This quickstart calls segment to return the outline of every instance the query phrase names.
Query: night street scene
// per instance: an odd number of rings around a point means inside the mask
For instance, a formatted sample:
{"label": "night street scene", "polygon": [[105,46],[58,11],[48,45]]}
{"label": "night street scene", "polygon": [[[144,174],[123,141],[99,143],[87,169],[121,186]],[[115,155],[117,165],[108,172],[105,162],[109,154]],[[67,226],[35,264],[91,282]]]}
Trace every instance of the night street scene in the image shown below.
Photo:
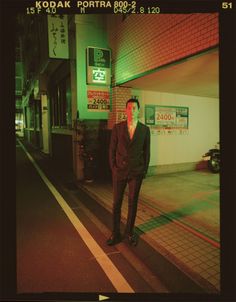
{"label": "night street scene", "polygon": [[[227,280],[225,267],[233,269],[235,262],[230,256],[233,249],[233,233],[228,233],[232,216],[230,192],[234,177],[224,179],[229,166],[225,152],[228,142],[222,134],[223,119],[226,115],[221,100],[225,98],[221,80],[225,71],[220,60],[225,51],[221,40],[223,16],[216,10],[161,13],[162,6],[141,7],[133,0],[127,13],[118,1],[115,13],[86,13],[85,9],[97,1],[84,1],[81,12],[51,8],[46,12],[46,0],[40,12],[34,4],[15,14],[14,107],[14,149],[12,189],[3,189],[16,199],[11,205],[15,243],[13,247],[15,271],[14,286],[16,295],[10,296],[5,289],[5,301],[22,299],[26,301],[174,301],[218,301],[234,301],[230,291],[234,279]],[[7,261],[2,271],[7,271]]]}

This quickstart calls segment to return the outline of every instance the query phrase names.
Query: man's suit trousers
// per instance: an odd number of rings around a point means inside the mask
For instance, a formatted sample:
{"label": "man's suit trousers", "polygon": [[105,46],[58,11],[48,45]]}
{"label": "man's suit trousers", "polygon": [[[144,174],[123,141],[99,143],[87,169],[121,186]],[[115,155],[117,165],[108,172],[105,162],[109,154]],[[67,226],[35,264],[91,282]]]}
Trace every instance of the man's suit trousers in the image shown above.
{"label": "man's suit trousers", "polygon": [[123,199],[126,186],[127,186],[128,183],[128,214],[125,233],[131,235],[133,234],[133,229],[134,227],[137,210],[138,199],[141,186],[143,178],[143,176],[137,176],[133,178],[130,178],[119,180],[118,181],[115,175],[113,175],[113,196],[114,200],[113,207],[113,233],[115,234],[119,234],[120,232],[121,209]]}

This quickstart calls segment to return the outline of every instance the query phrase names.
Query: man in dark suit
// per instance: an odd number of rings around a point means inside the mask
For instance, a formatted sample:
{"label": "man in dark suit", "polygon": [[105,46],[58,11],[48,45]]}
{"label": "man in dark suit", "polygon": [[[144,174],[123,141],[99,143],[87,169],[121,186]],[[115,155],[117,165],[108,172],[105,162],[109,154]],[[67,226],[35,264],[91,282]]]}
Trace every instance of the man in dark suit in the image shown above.
{"label": "man in dark suit", "polygon": [[122,239],[120,231],[121,207],[125,189],[127,184],[129,188],[128,201],[128,214],[125,233],[125,236],[131,245],[137,245],[137,239],[134,233],[134,227],[137,210],[138,197],[142,182],[147,172],[150,158],[150,132],[149,127],[138,121],[138,118],[140,107],[138,99],[129,99],[126,103],[126,107],[127,121],[120,122],[113,127],[111,137],[109,152],[109,161],[112,172],[113,182],[113,229],[111,237],[107,241],[107,245],[114,245],[120,242]]}

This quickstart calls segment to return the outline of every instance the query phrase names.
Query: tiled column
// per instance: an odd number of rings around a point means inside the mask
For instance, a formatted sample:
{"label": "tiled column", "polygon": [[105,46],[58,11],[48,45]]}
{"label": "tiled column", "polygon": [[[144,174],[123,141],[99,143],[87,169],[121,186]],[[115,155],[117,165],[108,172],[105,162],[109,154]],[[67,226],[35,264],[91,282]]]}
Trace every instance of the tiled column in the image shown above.
{"label": "tiled column", "polygon": [[117,87],[119,86],[112,88],[112,110],[109,114],[108,121],[108,129],[112,129],[115,123],[119,122],[123,119],[125,118],[125,108],[126,102],[130,97],[131,99],[131,88],[121,87]]}

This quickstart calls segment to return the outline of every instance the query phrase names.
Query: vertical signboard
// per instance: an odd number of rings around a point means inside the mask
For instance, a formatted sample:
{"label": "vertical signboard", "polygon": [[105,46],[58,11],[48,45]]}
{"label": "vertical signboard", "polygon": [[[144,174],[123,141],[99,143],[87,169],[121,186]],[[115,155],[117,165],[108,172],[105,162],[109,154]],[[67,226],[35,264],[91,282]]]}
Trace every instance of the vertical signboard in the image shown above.
{"label": "vertical signboard", "polygon": [[91,47],[87,47],[87,84],[92,84],[110,86],[111,82],[111,53],[109,49]]}
{"label": "vertical signboard", "polygon": [[48,15],[48,33],[49,53],[49,57],[51,58],[64,59],[68,59],[69,57],[68,36],[68,24],[67,15]]}

